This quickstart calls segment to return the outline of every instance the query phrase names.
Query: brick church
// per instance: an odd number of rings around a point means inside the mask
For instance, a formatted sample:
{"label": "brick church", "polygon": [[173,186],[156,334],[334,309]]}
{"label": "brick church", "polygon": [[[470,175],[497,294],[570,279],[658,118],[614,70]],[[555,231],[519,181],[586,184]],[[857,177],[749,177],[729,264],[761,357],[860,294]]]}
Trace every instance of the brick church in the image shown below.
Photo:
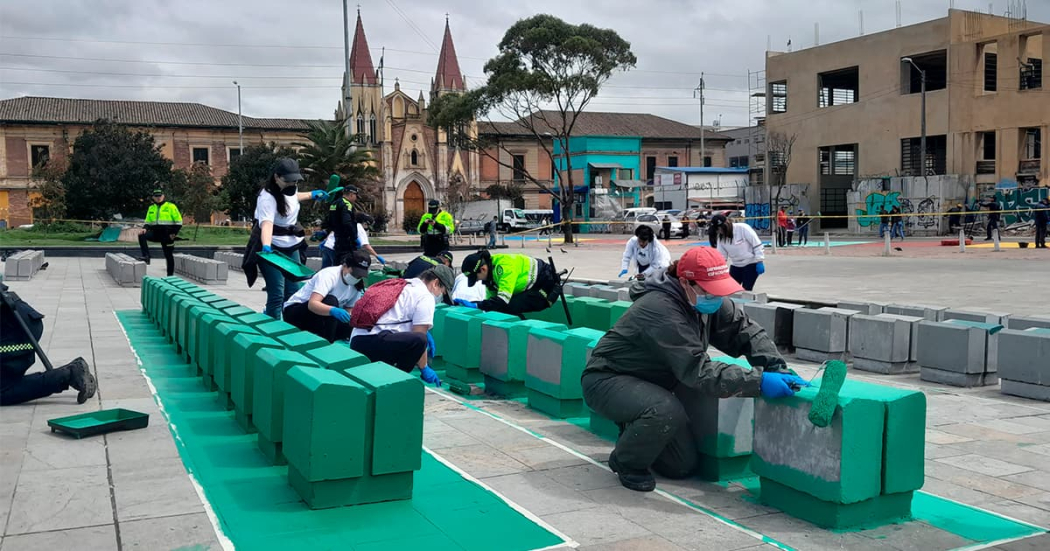
{"label": "brick church", "polygon": [[[450,145],[446,132],[427,125],[426,99],[421,89],[415,99],[395,81],[393,92],[384,95],[382,72],[377,70],[373,63],[360,13],[358,13],[350,57],[349,91],[344,83],[342,98],[335,112],[336,120],[350,120],[357,134],[372,148],[382,174],[382,205],[392,216],[391,227],[399,227],[408,211],[425,212],[427,203],[431,199],[443,200],[450,183],[466,183],[472,190],[479,187],[479,159],[477,153]],[[466,87],[459,65],[447,20],[439,56],[429,92],[430,100],[445,93],[466,91]],[[476,132],[476,124],[472,124],[471,132]]]}

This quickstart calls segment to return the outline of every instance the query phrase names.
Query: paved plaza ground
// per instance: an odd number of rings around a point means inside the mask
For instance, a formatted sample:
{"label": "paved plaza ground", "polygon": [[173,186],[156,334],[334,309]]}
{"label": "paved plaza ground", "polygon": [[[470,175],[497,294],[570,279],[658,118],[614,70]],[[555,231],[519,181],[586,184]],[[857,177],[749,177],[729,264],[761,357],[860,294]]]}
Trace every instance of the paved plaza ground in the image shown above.
{"label": "paved plaza ground", "polygon": [[[141,308],[138,288],[116,287],[99,258],[49,258],[50,266],[28,282],[13,282],[10,286],[47,317],[43,345],[56,365],[83,355],[98,373],[99,391],[95,399],[79,407],[70,391],[26,405],[0,409],[0,550],[47,549],[220,549],[224,544],[215,530],[201,491],[186,472],[171,434],[113,312]],[[973,542],[920,521],[865,531],[838,533],[825,531],[749,500],[742,485],[721,486],[697,481],[659,481],[662,492],[639,494],[622,488],[604,464],[613,445],[576,426],[538,414],[517,402],[478,399],[465,405],[445,390],[427,393],[424,446],[588,550],[775,549],[774,543],[801,550],[851,549],[928,550],[961,548]],[[1050,404],[1002,396],[996,387],[968,390],[919,382],[917,375],[871,376],[854,373],[852,377],[928,393],[925,491],[1043,527],[1050,527]],[[1050,296],[1045,295],[1048,261],[980,250],[937,258],[922,254],[917,245],[892,258],[848,253],[849,247],[834,247],[830,256],[789,251],[770,256],[757,289],[774,297],[831,302],[842,299],[931,304],[1024,314],[1050,313]],[[126,407],[152,414],[149,428],[74,441],[48,431],[47,419],[111,407]],[[575,268],[574,276],[608,280],[618,274],[622,241],[592,241],[551,251],[560,268]],[[208,289],[247,306],[261,309],[265,296],[259,289],[247,290],[240,272],[231,272],[229,284]],[[1013,550],[1050,549],[1050,537],[1043,535],[994,547]],[[806,378],[815,373],[815,365],[788,360]],[[532,242],[524,252],[546,257],[545,244]],[[163,262],[153,262],[149,275],[163,276]],[[685,250],[685,242],[671,242],[673,257]],[[408,259],[407,255],[390,255],[387,260]]]}

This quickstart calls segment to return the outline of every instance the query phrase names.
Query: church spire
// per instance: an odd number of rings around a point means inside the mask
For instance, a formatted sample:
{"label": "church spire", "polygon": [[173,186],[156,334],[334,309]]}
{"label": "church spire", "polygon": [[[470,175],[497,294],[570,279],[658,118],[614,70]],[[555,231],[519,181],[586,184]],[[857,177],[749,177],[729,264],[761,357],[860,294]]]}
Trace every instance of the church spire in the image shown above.
{"label": "church spire", "polygon": [[434,92],[455,91],[465,91],[466,87],[460,69],[451,34],[448,19],[446,15],[446,23],[443,40],[440,51],[435,80],[432,86]]}
{"label": "church spire", "polygon": [[351,84],[377,84],[376,72],[370,56],[370,52],[365,34],[359,9],[358,14],[349,62],[350,62],[351,80]]}

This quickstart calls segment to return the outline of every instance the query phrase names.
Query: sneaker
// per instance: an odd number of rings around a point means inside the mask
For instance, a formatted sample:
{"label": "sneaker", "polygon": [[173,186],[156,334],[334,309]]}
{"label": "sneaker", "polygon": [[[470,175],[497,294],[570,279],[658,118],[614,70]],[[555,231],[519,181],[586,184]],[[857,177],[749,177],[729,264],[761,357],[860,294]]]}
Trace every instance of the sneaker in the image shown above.
{"label": "sneaker", "polygon": [[89,366],[83,358],[79,357],[66,366],[70,372],[70,386],[79,391],[77,397],[77,403],[82,404],[95,395],[97,384],[96,380],[92,374]]}
{"label": "sneaker", "polygon": [[151,261],[151,258],[147,256],[145,257],[140,257],[137,259],[143,262],[147,265],[150,265]]}
{"label": "sneaker", "polygon": [[655,490],[656,484],[655,478],[648,469],[642,470],[638,470],[628,469],[621,466],[616,459],[614,453],[610,455],[608,463],[610,468],[613,472],[617,473],[619,480],[624,487],[634,491],[645,492],[650,492]]}

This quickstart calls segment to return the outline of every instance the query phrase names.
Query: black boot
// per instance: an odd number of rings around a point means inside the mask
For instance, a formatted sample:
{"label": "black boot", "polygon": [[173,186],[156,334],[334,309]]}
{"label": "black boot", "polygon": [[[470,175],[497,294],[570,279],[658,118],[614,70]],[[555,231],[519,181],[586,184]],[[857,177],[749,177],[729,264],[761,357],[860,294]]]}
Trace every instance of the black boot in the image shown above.
{"label": "black boot", "polygon": [[146,265],[150,265],[151,261],[151,260],[150,256],[143,256],[138,258],[138,260],[145,262]]}
{"label": "black boot", "polygon": [[82,404],[95,395],[97,388],[97,384],[96,380],[90,371],[90,367],[83,358],[79,357],[60,369],[68,369],[70,373],[70,386],[79,391],[77,397],[77,403]]}
{"label": "black boot", "polygon": [[608,463],[611,470],[617,474],[621,483],[624,487],[635,491],[644,492],[650,492],[654,490],[656,486],[656,482],[654,477],[648,469],[642,470],[638,470],[628,469],[621,466],[616,459],[614,451],[610,456]]}

